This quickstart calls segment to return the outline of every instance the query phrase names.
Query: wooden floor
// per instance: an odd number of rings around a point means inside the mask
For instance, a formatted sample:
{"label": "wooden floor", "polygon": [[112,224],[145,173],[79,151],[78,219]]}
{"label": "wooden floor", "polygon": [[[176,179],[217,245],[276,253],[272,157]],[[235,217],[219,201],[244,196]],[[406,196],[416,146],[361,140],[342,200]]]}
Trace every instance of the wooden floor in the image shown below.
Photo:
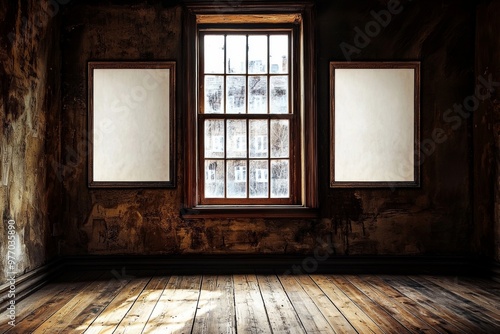
{"label": "wooden floor", "polygon": [[12,328],[8,323],[7,313],[3,312],[0,319],[0,333],[249,333],[482,333],[500,333],[500,284],[487,279],[424,276],[302,275],[298,276],[266,275],[184,276],[158,272],[128,272],[124,269],[120,271],[104,272],[69,273],[16,304],[16,325]]}

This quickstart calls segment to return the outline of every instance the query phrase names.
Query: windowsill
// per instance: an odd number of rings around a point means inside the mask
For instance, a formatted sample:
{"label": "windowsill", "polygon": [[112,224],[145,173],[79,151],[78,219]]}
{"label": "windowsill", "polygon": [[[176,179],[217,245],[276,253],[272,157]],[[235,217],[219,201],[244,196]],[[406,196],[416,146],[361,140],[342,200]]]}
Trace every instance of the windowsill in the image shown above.
{"label": "windowsill", "polygon": [[210,206],[198,206],[193,208],[189,208],[181,210],[181,216],[185,219],[209,219],[242,218],[272,218],[276,219],[283,218],[289,219],[292,218],[313,219],[318,217],[318,210],[311,208],[296,205],[270,206],[218,206],[212,205]]}

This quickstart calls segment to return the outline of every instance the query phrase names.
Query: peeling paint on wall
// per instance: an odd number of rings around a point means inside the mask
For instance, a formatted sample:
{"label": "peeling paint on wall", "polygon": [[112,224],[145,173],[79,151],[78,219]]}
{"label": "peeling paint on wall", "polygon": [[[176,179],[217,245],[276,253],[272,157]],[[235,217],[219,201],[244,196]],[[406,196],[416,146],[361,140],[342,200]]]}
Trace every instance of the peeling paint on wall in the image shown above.
{"label": "peeling paint on wall", "polygon": [[[56,255],[55,241],[51,236],[51,223],[55,223],[60,218],[58,204],[61,195],[57,185],[52,185],[53,175],[47,169],[47,161],[51,159],[58,160],[58,128],[60,108],[59,72],[60,62],[58,21],[46,15],[50,5],[47,0],[42,1],[11,1],[3,3],[0,9],[0,60],[0,122],[3,131],[0,136],[2,165],[1,170],[0,196],[2,223],[0,227],[0,284],[5,282],[6,273],[13,271],[16,276],[41,266]],[[8,265],[7,255],[10,240],[14,248],[16,266],[14,270]],[[14,238],[8,240],[9,220],[14,221]],[[49,18],[41,22],[42,17]]]}

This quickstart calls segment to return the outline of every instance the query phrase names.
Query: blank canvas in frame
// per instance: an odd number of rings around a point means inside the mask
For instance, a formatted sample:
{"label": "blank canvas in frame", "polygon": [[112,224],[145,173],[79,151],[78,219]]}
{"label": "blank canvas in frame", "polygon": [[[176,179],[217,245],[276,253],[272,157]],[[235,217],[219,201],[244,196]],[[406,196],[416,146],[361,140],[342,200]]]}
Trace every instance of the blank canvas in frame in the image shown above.
{"label": "blank canvas in frame", "polygon": [[89,129],[92,135],[92,142],[90,146],[89,183],[90,187],[174,187],[174,118],[175,62],[89,62]]}
{"label": "blank canvas in frame", "polygon": [[376,187],[419,186],[419,157],[417,146],[419,134],[419,62],[368,63],[364,62],[332,62],[330,66],[331,80],[331,187]]}

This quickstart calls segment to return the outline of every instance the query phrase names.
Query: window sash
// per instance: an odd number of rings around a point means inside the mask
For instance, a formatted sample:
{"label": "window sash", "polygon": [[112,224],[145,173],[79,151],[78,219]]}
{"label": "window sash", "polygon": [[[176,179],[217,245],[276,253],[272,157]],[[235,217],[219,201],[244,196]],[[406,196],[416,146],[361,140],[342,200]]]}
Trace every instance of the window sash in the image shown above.
{"label": "window sash", "polygon": [[[198,86],[199,106],[197,112],[198,140],[198,174],[197,178],[198,192],[198,203],[202,205],[294,205],[300,202],[300,118],[297,112],[298,109],[297,100],[294,96],[298,91],[298,80],[294,77],[298,71],[296,63],[296,51],[292,48],[295,42],[296,34],[293,29],[288,27],[279,29],[256,30],[250,29],[229,31],[221,29],[212,30],[200,29],[199,34],[198,78],[199,82]],[[225,146],[223,158],[215,158],[205,157],[205,120],[218,119],[224,121],[224,145],[227,146],[226,121],[232,119],[246,120],[247,131],[246,135],[249,139],[249,120],[260,119],[267,121],[285,119],[289,120],[289,154],[287,158],[289,183],[288,188],[288,197],[284,198],[272,197],[271,190],[271,167],[272,161],[281,160],[277,158],[271,158],[270,141],[271,135],[268,131],[268,154],[266,158],[251,158],[249,149],[250,143],[246,139],[246,158],[228,158]],[[248,108],[248,81],[251,76],[266,76],[268,80],[267,85],[267,113],[245,113],[235,114],[227,113],[227,100],[224,104],[223,113],[205,113],[205,89],[204,84],[206,75],[222,76],[224,81],[224,89],[222,93],[225,99],[227,78],[233,76],[240,76],[245,78],[247,84],[245,94],[245,112],[249,112]],[[237,74],[227,73],[226,51],[224,51],[224,70],[220,73],[204,73],[204,36],[211,35],[243,35],[247,36],[245,40],[247,49],[245,60],[245,73]],[[267,63],[266,72],[257,74],[249,73],[248,44],[248,36],[267,36]],[[246,192],[246,198],[228,198],[227,190],[228,174],[226,168],[228,160],[239,160],[245,162]],[[269,61],[269,47],[271,36],[288,34],[288,54],[287,73],[271,73],[271,65]],[[288,113],[270,113],[270,77],[288,76]],[[223,165],[224,184],[223,197],[205,197],[205,187],[207,186],[205,161],[220,161]],[[267,198],[251,197],[250,190],[250,161],[265,161],[268,167],[267,172]],[[223,41],[226,43],[226,36]],[[227,49],[227,44],[223,45]]]}
{"label": "window sash", "polygon": [[[272,78],[284,77],[288,77],[288,105],[289,113],[295,113],[298,108],[293,102],[293,96],[294,92],[298,92],[295,73],[299,73],[296,68],[297,50],[296,44],[297,28],[298,27],[287,25],[283,28],[268,28],[263,30],[258,28],[252,30],[246,29],[240,30],[200,29],[198,37],[199,48],[198,63],[198,107],[197,114],[207,114],[205,103],[205,77],[223,77],[223,88],[222,95],[224,102],[224,107],[222,112],[213,114],[223,114],[227,113],[227,103],[226,96],[227,78],[232,77],[245,77],[246,97],[248,100],[248,86],[249,78],[267,76],[267,114],[271,113],[271,97],[270,95]],[[223,72],[205,73],[205,64],[204,59],[205,55],[204,36],[224,35],[224,47],[227,48],[227,36],[247,36],[246,42],[247,44],[245,69],[245,73],[227,73],[227,61],[226,57],[227,51],[224,51]],[[248,47],[248,36],[267,36],[267,64],[265,73],[249,73],[248,68],[248,56],[249,52]],[[273,73],[269,61],[271,37],[280,35],[288,35],[288,52],[287,73]],[[261,115],[261,113],[248,113],[248,103],[246,100],[245,107],[245,114],[257,114]]]}
{"label": "window sash", "polygon": [[[268,130],[267,151],[267,157],[254,157],[250,156],[250,141],[246,139],[246,153],[245,157],[227,157],[227,148],[224,146],[222,157],[205,157],[205,120],[219,120],[223,121],[223,131],[224,145],[226,147],[227,130],[226,121],[235,119],[246,120],[247,138],[249,138],[249,120],[266,120],[270,123],[273,120],[289,120],[289,129],[296,128],[297,115],[291,114],[279,114],[279,118],[271,114],[258,114],[252,115],[238,114],[234,115],[230,114],[198,114],[199,123],[198,130],[198,151],[199,159],[198,172],[199,199],[200,204],[277,204],[281,205],[288,204],[296,204],[298,199],[296,193],[299,188],[297,183],[300,178],[298,152],[299,148],[296,146],[299,141],[298,134],[294,133],[290,130],[289,135],[289,152],[287,157],[272,157],[270,148],[271,140],[271,134]],[[206,175],[207,172],[205,164],[206,160],[211,161],[220,161],[225,167],[228,161],[246,161],[246,183],[247,193],[245,198],[209,197],[205,197]],[[249,194],[250,184],[250,161],[268,161],[268,172],[269,188],[271,185],[271,161],[276,161],[280,160],[289,160],[289,198],[277,198],[271,196],[271,188],[268,189],[269,198],[257,198],[253,197]],[[226,193],[227,185],[227,170],[223,169],[225,179],[224,186],[224,193]]]}

